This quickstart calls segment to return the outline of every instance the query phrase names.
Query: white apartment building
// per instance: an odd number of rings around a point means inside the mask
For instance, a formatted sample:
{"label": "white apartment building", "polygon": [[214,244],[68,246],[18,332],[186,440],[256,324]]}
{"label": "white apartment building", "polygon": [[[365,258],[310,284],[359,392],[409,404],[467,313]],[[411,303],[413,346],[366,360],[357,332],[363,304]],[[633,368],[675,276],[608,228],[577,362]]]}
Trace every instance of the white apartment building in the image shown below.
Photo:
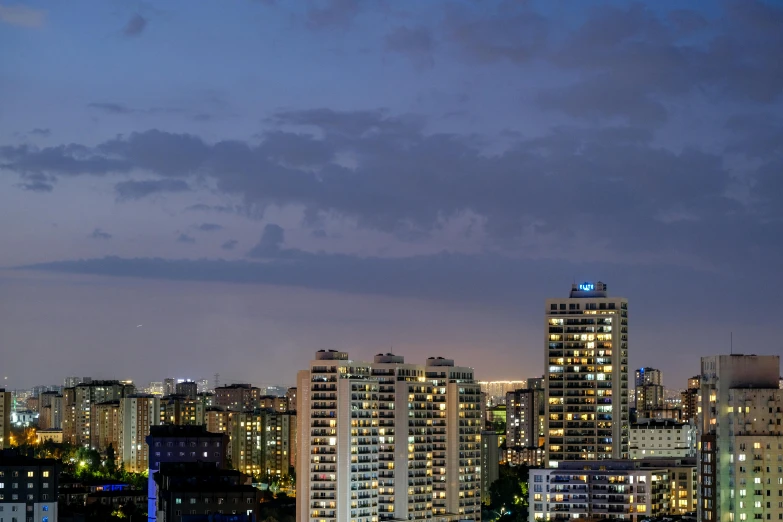
{"label": "white apartment building", "polygon": [[695,423],[681,423],[666,419],[649,419],[630,426],[630,459],[641,459],[651,457],[696,457],[696,442],[697,436]]}
{"label": "white apartment building", "polygon": [[558,462],[569,460],[627,459],[629,455],[628,424],[628,303],[626,299],[608,296],[606,283],[573,284],[569,298],[546,299],[545,398],[545,462],[551,467],[556,467]]}
{"label": "white apartment building", "polygon": [[119,400],[119,432],[118,436],[119,444],[118,455],[126,470],[137,473],[141,473],[147,470],[149,462],[149,452],[146,438],[150,432],[150,426],[156,426],[160,424],[160,398],[152,395],[134,395]]}
{"label": "white apartment building", "polygon": [[705,356],[701,360],[700,400],[698,419],[700,485],[699,504],[699,521],[783,520],[783,391],[779,387],[779,356],[738,355]]}
{"label": "white apartment building", "polygon": [[[695,507],[696,469],[695,459],[685,462],[680,459],[651,459],[635,461],[626,460],[570,461],[560,462],[557,469],[531,469],[529,483],[529,522],[603,518],[620,519],[634,522],[644,520],[648,517],[687,512]],[[680,508],[680,497],[687,507]]]}
{"label": "white apartment building", "polygon": [[309,370],[300,371],[297,378],[297,425],[299,458],[297,464],[297,520],[316,522],[399,520],[428,521],[480,520],[481,418],[479,385],[474,381],[472,368],[454,367],[453,360],[430,358],[425,365],[406,364],[401,356],[378,354],[372,363],[354,362],[342,351],[317,351]]}

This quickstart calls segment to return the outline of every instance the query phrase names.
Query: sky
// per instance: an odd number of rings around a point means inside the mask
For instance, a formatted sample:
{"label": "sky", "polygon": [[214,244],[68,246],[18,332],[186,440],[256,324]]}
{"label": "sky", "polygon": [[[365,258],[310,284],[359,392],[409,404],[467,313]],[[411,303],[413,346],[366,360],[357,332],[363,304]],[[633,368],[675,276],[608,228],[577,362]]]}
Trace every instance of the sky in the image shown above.
{"label": "sky", "polygon": [[221,381],[290,386],[318,349],[342,349],[361,361],[390,350],[415,363],[438,355],[475,368],[479,380],[523,379],[544,373],[544,299],[566,296],[573,282],[604,281],[611,295],[628,298],[630,370],[646,365],[663,369],[665,385],[681,389],[699,370],[699,356],[730,352],[782,354],[777,333],[783,255],[783,2],[748,0],[701,2],[408,1],[404,0],[89,1],[8,3],[0,2],[0,375],[8,388],[60,383],[68,375],[131,379],[142,385],[168,377],[210,378],[219,372]]}

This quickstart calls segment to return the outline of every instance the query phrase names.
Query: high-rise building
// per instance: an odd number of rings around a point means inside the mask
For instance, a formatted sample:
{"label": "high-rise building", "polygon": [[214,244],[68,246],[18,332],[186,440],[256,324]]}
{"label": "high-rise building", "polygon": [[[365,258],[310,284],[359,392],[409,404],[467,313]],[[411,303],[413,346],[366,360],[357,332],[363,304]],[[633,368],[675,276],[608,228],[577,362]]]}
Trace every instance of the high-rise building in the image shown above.
{"label": "high-rise building", "polygon": [[164,383],[161,381],[151,381],[145,391],[145,393],[153,395],[164,396]]}
{"label": "high-rise building", "polygon": [[316,352],[316,359],[297,376],[297,415],[298,447],[297,475],[298,521],[385,520],[480,520],[481,483],[480,478],[481,438],[480,389],[471,368],[455,367],[452,360],[431,357],[424,365],[406,364],[401,356],[379,353],[372,364],[349,360],[347,352],[323,351]]}
{"label": "high-rise building", "polygon": [[488,502],[490,498],[490,485],[499,478],[499,438],[497,433],[493,431],[481,431],[481,491],[482,501]]}
{"label": "high-rise building", "polygon": [[700,376],[696,376],[688,379],[688,388],[681,392],[681,398],[682,420],[685,422],[691,422],[695,423],[697,419],[698,407],[698,400],[700,384]]}
{"label": "high-rise building", "polygon": [[287,402],[287,407],[288,411],[292,412],[296,412],[296,404],[297,400],[296,396],[297,392],[297,387],[289,387],[285,395]]}
{"label": "high-rise building", "polygon": [[698,521],[783,520],[783,505],[777,499],[783,496],[783,425],[783,393],[778,384],[780,372],[779,356],[733,355],[701,357],[700,396],[700,411],[698,415],[700,488]]}
{"label": "high-rise building", "polygon": [[197,381],[197,385],[198,389],[197,392],[200,393],[205,393],[212,392],[212,389],[209,384],[209,380],[207,379],[200,379]]}
{"label": "high-rise building", "polygon": [[697,437],[695,423],[687,423],[677,422],[668,419],[658,420],[648,419],[630,426],[630,459],[642,459],[650,457],[696,457],[696,441]]}
{"label": "high-rise building", "polygon": [[91,447],[103,453],[111,445],[115,451],[115,458],[118,454],[120,443],[120,426],[121,422],[120,411],[120,400],[115,400],[94,404],[91,413],[91,420],[93,424],[91,428]]}
{"label": "high-rise building", "polygon": [[535,457],[537,452],[531,450],[543,446],[543,439],[540,428],[543,423],[543,415],[539,415],[539,409],[543,410],[544,394],[544,389],[520,389],[506,394],[506,459],[510,462],[516,464],[524,463],[531,466],[538,465],[535,461],[527,462],[526,457]]}
{"label": "high-rise building", "polygon": [[48,391],[39,394],[40,404],[39,429],[53,429],[62,430],[63,399],[62,395],[55,391]]}
{"label": "high-rise building", "polygon": [[140,473],[148,469],[149,451],[145,441],[150,432],[150,427],[160,425],[160,398],[152,395],[133,395],[119,400],[119,416],[120,420],[119,437],[119,447],[118,456],[128,471]]}
{"label": "high-rise building", "polygon": [[263,417],[264,470],[268,476],[274,476],[281,478],[289,476],[292,465],[292,452],[295,447],[293,433],[295,436],[296,415],[288,412],[264,412]]}
{"label": "high-rise building", "polygon": [[545,462],[552,467],[565,460],[627,459],[629,454],[628,427],[628,303],[626,299],[608,296],[606,284],[599,282],[574,284],[568,298],[546,299],[546,344],[545,407],[546,429]]}
{"label": "high-rise building", "polygon": [[635,407],[638,418],[650,418],[648,412],[660,409],[665,407],[665,390],[663,385],[662,372],[654,368],[645,367],[635,371]]}
{"label": "high-rise building", "polygon": [[263,415],[259,412],[231,412],[229,424],[231,467],[249,475],[258,477],[264,474],[263,419]]}
{"label": "high-rise building", "polygon": [[229,422],[231,413],[222,409],[213,407],[208,409],[205,413],[206,425],[207,431],[213,433],[229,433]]}
{"label": "high-rise building", "polygon": [[178,382],[175,386],[175,390],[177,395],[181,395],[190,398],[195,399],[197,395],[198,391],[198,385],[196,382],[188,380],[189,381]]}
{"label": "high-rise building", "polygon": [[176,379],[172,378],[165,378],[163,382],[163,395],[172,395],[176,393]]}
{"label": "high-rise building", "polygon": [[0,450],[10,447],[10,433],[11,421],[12,399],[12,393],[4,388],[0,388]]}
{"label": "high-rise building", "polygon": [[260,388],[246,384],[233,384],[222,386],[215,389],[215,406],[221,407],[233,411],[252,411],[257,405],[258,400],[261,394]]}
{"label": "high-rise building", "polygon": [[66,377],[64,380],[64,388],[72,388],[77,386],[80,384],[88,384],[92,382],[92,379],[89,377]]}
{"label": "high-rise building", "polygon": [[511,381],[481,381],[479,382],[482,392],[486,394],[489,401],[492,405],[496,405],[501,404],[506,397],[508,393],[518,389],[522,389],[528,387],[526,380],[513,380]]}
{"label": "high-rise building", "polygon": [[64,389],[63,437],[66,442],[87,447],[91,444],[91,429],[93,425],[91,418],[93,404],[108,401],[114,401],[133,394],[136,390],[132,384],[124,384],[117,380],[103,381],[91,381],[79,384],[75,387]]}
{"label": "high-rise building", "polygon": [[160,398],[160,418],[162,424],[191,425],[203,425],[205,422],[205,407],[202,401],[197,398],[190,398],[184,395],[171,395]]}

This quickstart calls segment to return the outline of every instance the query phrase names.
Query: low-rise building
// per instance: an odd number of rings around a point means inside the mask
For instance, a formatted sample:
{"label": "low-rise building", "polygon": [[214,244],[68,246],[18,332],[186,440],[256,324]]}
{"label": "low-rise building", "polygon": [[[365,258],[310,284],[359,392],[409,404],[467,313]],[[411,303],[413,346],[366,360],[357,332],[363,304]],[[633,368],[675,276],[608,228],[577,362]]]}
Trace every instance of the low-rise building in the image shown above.
{"label": "low-rise building", "polygon": [[192,463],[163,463],[158,471],[154,473],[157,500],[156,511],[158,519],[167,521],[202,520],[197,516],[202,516],[205,521],[211,515],[232,515],[228,520],[239,522],[253,522],[258,520],[261,491],[250,484],[250,478],[238,471],[221,469],[213,463],[194,462]]}
{"label": "low-rise building", "polygon": [[651,517],[690,512],[696,507],[697,476],[695,459],[658,458],[641,460],[561,461],[558,468],[530,470],[529,494],[530,520],[534,521],[545,520],[549,521],[598,518],[613,518],[639,522]]}
{"label": "low-rise building", "polygon": [[50,441],[58,444],[63,442],[63,433],[61,429],[40,429],[36,431],[36,438],[38,444],[42,444],[47,441]]}
{"label": "low-rise building", "polygon": [[696,457],[696,440],[697,436],[695,424],[677,422],[666,419],[660,420],[647,420],[631,425],[630,430],[630,459],[641,459],[649,457]]}

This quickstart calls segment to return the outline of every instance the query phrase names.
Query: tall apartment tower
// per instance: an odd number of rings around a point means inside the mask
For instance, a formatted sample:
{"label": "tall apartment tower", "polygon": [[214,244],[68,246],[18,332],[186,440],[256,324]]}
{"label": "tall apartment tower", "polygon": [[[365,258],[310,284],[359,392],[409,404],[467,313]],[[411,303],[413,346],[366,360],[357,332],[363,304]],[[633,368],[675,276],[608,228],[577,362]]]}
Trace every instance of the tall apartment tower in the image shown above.
{"label": "tall apartment tower", "polygon": [[343,521],[403,520],[424,521],[480,520],[481,484],[481,437],[480,388],[470,368],[458,367],[449,359],[429,358],[424,365],[405,363],[401,356],[379,353],[371,364],[351,361],[345,352],[319,351],[309,370],[300,371],[297,378],[297,430],[298,436],[297,487],[297,521]]}
{"label": "tall apartment tower", "polygon": [[0,450],[10,447],[10,433],[11,421],[10,417],[12,408],[12,393],[4,388],[0,388]]}
{"label": "tall apartment tower", "polygon": [[152,395],[134,395],[119,400],[119,448],[118,455],[128,471],[141,473],[148,469],[149,459],[149,450],[145,441],[150,432],[150,427],[160,425],[160,398]]}
{"label": "tall apartment tower", "polygon": [[309,369],[298,372],[298,413],[300,454],[297,485],[297,521],[302,522],[337,521],[375,522],[378,518],[378,381],[370,378],[369,364],[350,361],[346,352],[322,351],[318,351]]}
{"label": "tall apartment tower", "polygon": [[701,358],[700,395],[698,468],[700,476],[699,506],[698,521],[783,520],[783,505],[779,500],[783,495],[783,425],[783,391],[779,387],[779,356],[721,355]]}
{"label": "tall apartment tower", "polygon": [[645,367],[635,371],[635,405],[637,416],[640,418],[648,416],[647,412],[664,407],[665,403],[665,393],[661,371],[654,368]]}
{"label": "tall apartment tower", "polygon": [[546,425],[545,463],[555,468],[558,462],[569,460],[627,459],[629,455],[628,378],[628,303],[626,299],[608,296],[606,284],[599,282],[574,284],[568,298],[546,299],[545,413]]}
{"label": "tall apartment tower", "polygon": [[682,418],[682,422],[691,422],[696,423],[698,410],[698,400],[700,385],[700,376],[695,376],[688,379],[688,385],[687,389],[681,392]]}

